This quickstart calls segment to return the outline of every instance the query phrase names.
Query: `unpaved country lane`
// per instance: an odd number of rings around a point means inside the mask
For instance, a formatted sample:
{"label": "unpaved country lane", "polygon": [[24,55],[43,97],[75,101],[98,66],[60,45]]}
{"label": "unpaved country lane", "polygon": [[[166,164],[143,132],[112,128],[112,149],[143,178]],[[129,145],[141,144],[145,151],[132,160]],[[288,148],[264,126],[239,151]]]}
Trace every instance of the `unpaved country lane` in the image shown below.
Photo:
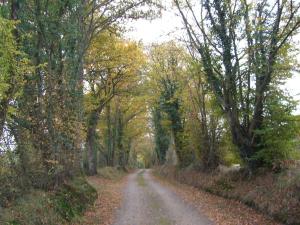
{"label": "unpaved country lane", "polygon": [[214,224],[204,215],[201,215],[194,207],[186,203],[173,192],[164,186],[163,186],[152,178],[149,170],[139,170],[128,177],[127,188],[124,191],[124,201],[121,207],[118,211],[115,225],[210,225]]}

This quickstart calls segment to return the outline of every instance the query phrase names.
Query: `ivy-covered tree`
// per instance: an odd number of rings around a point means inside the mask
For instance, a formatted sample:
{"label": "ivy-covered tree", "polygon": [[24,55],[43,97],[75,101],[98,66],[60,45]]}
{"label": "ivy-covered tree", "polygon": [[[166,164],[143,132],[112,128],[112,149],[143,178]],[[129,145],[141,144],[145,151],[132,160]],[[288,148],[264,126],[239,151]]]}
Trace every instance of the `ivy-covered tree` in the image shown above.
{"label": "ivy-covered tree", "polygon": [[[181,92],[185,81],[182,78],[186,72],[186,66],[187,64],[185,51],[179,47],[173,42],[169,42],[161,45],[154,45],[151,50],[150,54],[149,71],[149,75],[151,78],[149,85],[156,86],[155,94],[152,97],[152,103],[154,106],[154,110],[152,110],[156,145],[156,150],[161,160],[164,160],[166,149],[169,145],[169,142],[173,137],[174,141],[175,149],[180,165],[186,165],[187,161],[185,158],[188,154],[184,151],[184,133],[183,135],[184,127],[184,119],[182,113],[182,103]],[[170,136],[167,139],[165,135]],[[159,136],[161,134],[164,136]]]}
{"label": "ivy-covered tree", "polygon": [[0,120],[0,137],[1,139],[4,129],[5,123],[14,107],[13,106],[12,102],[16,100],[17,96],[22,93],[22,83],[24,74],[29,73],[31,68],[30,63],[26,57],[25,53],[21,51],[20,47],[17,42],[16,31],[16,27],[17,23],[13,20],[9,20],[4,18],[0,15],[0,55]]}
{"label": "ivy-covered tree", "polygon": [[284,1],[278,0],[274,1],[262,0],[255,3],[248,1],[234,1],[206,0],[196,5],[191,1],[181,1],[173,0],[180,14],[188,36],[190,50],[193,56],[202,63],[205,76],[229,124],[234,144],[239,148],[240,156],[248,167],[250,172],[263,165],[261,158],[256,157],[263,149],[264,144],[262,135],[266,116],[267,99],[270,94],[271,83],[276,81],[276,73],[282,60],[282,49],[289,45],[291,38],[300,27],[299,12],[299,2],[292,0]]}
{"label": "ivy-covered tree", "polygon": [[157,106],[154,106],[151,113],[152,113],[152,120],[154,136],[155,147],[155,151],[158,159],[158,163],[160,164],[164,164],[166,159],[166,155],[169,145],[169,140],[170,138],[167,130],[165,126],[164,125],[164,120],[166,120],[166,118],[164,118],[164,113],[162,109],[161,109],[159,105],[155,105]]}

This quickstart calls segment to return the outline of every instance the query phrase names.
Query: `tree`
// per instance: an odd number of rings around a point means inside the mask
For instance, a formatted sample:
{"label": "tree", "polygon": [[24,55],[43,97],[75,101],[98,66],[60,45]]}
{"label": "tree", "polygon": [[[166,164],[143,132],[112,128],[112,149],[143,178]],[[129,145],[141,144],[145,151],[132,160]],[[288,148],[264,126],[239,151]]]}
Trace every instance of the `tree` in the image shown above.
{"label": "tree", "polygon": [[181,16],[188,35],[192,54],[202,62],[204,74],[229,124],[233,142],[238,146],[241,157],[251,171],[264,163],[255,157],[262,149],[263,143],[261,132],[263,127],[266,110],[266,100],[270,93],[270,84],[276,80],[275,72],[282,56],[279,51],[290,42],[291,38],[300,27],[299,12],[300,5],[295,1],[277,0],[271,3],[266,0],[259,1],[257,5],[243,1],[232,1],[206,0],[195,8],[192,2],[187,0],[183,3],[177,0],[173,0]]}
{"label": "tree", "polygon": [[161,110],[159,106],[154,106],[152,112],[152,118],[154,137],[155,147],[155,151],[157,155],[159,164],[164,164],[164,163],[166,159],[166,155],[169,145],[169,137],[168,132],[165,126],[163,126],[163,121],[164,121],[162,108]]}
{"label": "tree", "polygon": [[81,101],[80,68],[78,63],[81,59],[79,45],[82,39],[82,35],[79,31],[81,24],[80,18],[83,14],[81,2],[76,0],[65,3],[57,1],[52,2],[51,6],[45,1],[5,1],[1,6],[1,10],[10,9],[6,16],[18,21],[14,31],[17,47],[25,53],[33,68],[29,71],[22,71],[22,84],[18,87],[19,93],[12,103],[16,109],[10,116],[11,120],[7,124],[9,134],[16,143],[16,153],[20,155],[35,153],[36,159],[36,169],[31,170],[27,177],[35,177],[34,185],[41,187],[52,187],[61,183],[63,179],[70,177],[80,171],[80,161],[79,154],[81,149],[80,126]]}
{"label": "tree", "polygon": [[[113,143],[116,158],[111,160],[121,167],[124,168],[128,165],[132,142],[134,138],[136,139],[144,135],[147,130],[147,125],[143,115],[146,111],[144,103],[142,100],[144,96],[137,96],[133,93],[131,93],[131,96],[122,96],[115,99],[115,111],[114,115],[115,119],[114,127],[115,133],[115,139],[114,137],[115,145]],[[145,127],[143,128],[138,126],[139,124]],[[140,87],[136,86],[137,90]]]}
{"label": "tree", "polygon": [[[87,110],[87,134],[86,139],[88,155],[89,169],[89,174],[93,175],[96,173],[97,163],[97,152],[95,149],[96,144],[95,141],[96,129],[100,115],[105,106],[107,107],[107,112],[106,114],[108,123],[110,124],[110,108],[109,103],[114,96],[119,95],[129,90],[134,85],[137,80],[137,76],[143,64],[143,54],[137,43],[125,41],[109,32],[98,35],[94,40],[89,49],[86,59],[85,69],[86,71],[85,78],[88,89],[88,93],[86,94]],[[111,129],[108,130],[109,141],[111,138]],[[109,150],[113,147],[109,146]]]}
{"label": "tree", "polygon": [[[209,90],[207,82],[202,74],[202,67],[198,62],[192,61],[189,66],[190,70],[188,74],[187,97],[185,105],[186,110],[191,112],[189,118],[191,125],[195,131],[197,140],[196,144],[194,141],[194,148],[198,148],[200,154],[201,162],[201,166],[203,170],[212,170],[216,168],[219,164],[221,159],[220,146],[221,139],[223,134],[224,127],[220,110],[219,110],[214,97],[210,90]],[[194,134],[188,134],[193,136]]]}
{"label": "tree", "polygon": [[0,32],[1,36],[0,41],[0,97],[0,139],[2,136],[4,127],[7,117],[12,106],[11,102],[16,99],[16,95],[21,93],[21,85],[23,78],[23,74],[24,74],[30,71],[30,64],[27,59],[25,53],[20,50],[20,46],[18,46],[15,34],[16,22],[12,20],[5,19],[0,16]]}
{"label": "tree", "polygon": [[155,139],[157,144],[156,149],[157,154],[161,161],[165,158],[166,148],[169,144],[165,135],[167,133],[165,127],[164,129],[161,122],[165,121],[169,124],[167,126],[169,140],[171,136],[174,137],[175,146],[175,150],[179,159],[179,161],[183,166],[186,162],[185,157],[186,155],[183,148],[183,133],[184,129],[183,124],[181,97],[180,96],[185,81],[181,78],[186,71],[186,67],[187,63],[186,59],[186,55],[183,49],[179,47],[173,42],[169,42],[161,45],[153,46],[150,54],[149,71],[149,75],[151,79],[149,84],[153,89],[156,85],[157,91],[155,88],[152,99],[153,103],[151,104],[154,106],[152,111],[154,124]]}
{"label": "tree", "polygon": [[[136,19],[140,17],[150,17],[155,15],[158,4],[153,1],[144,0],[138,1],[121,1],[117,0],[100,2],[92,0],[86,1],[75,0],[67,1],[52,1],[50,5],[49,1],[16,0],[10,0],[1,2],[0,13],[7,21],[1,20],[1,28],[6,28],[5,35],[6,39],[2,46],[7,48],[8,52],[2,52],[1,59],[5,60],[6,65],[0,68],[11,74],[3,76],[3,96],[1,95],[0,129],[2,134],[4,126],[6,130],[5,135],[13,141],[16,147],[16,154],[22,156],[32,154],[36,157],[35,163],[28,177],[38,177],[42,180],[35,186],[46,187],[60,184],[63,180],[71,177],[76,174],[80,173],[81,168],[80,164],[84,141],[83,99],[84,61],[86,52],[91,42],[95,36],[114,26],[124,19]],[[22,64],[29,63],[33,66],[28,71]],[[18,20],[18,24],[7,20]],[[20,164],[29,160],[19,160]],[[25,58],[21,52],[25,52]],[[145,5],[150,6],[144,9]],[[28,62],[24,62],[27,57]]]}

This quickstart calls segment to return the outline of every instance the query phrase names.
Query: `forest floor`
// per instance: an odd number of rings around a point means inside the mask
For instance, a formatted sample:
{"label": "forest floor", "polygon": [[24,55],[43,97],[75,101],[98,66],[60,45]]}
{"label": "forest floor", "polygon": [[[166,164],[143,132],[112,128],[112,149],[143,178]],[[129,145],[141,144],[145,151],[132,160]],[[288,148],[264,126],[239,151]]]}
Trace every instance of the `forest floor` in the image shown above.
{"label": "forest floor", "polygon": [[98,198],[92,210],[86,212],[82,224],[100,224],[107,225],[111,224],[118,225],[208,225],[212,224],[219,225],[275,225],[279,224],[237,201],[225,199],[187,185],[153,176],[150,170],[138,170],[125,177],[113,180],[100,177],[99,176],[91,177],[87,180],[98,190]]}

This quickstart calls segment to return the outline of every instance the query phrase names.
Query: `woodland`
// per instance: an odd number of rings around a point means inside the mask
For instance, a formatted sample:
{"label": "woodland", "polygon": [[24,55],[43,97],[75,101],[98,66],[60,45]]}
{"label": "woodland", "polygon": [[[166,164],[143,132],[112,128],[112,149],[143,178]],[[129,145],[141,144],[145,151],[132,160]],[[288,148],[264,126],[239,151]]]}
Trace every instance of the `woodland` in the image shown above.
{"label": "woodland", "polygon": [[[97,197],[95,191],[86,181],[86,177],[96,175],[99,168],[115,166],[118,170],[127,171],[131,168],[147,168],[163,166],[173,166],[179,171],[190,168],[207,176],[214,173],[222,167],[231,168],[238,165],[240,179],[252,179],[266,173],[276,174],[294,167],[295,188],[300,188],[300,121],[297,109],[298,103],[284,87],[286,81],[299,74],[300,1],[294,0],[205,0],[201,1],[185,0],[172,0],[172,6],[182,21],[183,36],[169,41],[147,45],[126,37],[126,22],[142,19],[152,20],[159,17],[165,9],[164,1],[154,0],[1,0],[0,5],[0,223],[7,224],[63,224],[50,215],[60,212],[59,220],[68,223],[84,212]],[[47,210],[39,219],[36,215],[29,215],[32,208],[38,206]],[[27,204],[27,210],[21,212],[22,204]]]}

